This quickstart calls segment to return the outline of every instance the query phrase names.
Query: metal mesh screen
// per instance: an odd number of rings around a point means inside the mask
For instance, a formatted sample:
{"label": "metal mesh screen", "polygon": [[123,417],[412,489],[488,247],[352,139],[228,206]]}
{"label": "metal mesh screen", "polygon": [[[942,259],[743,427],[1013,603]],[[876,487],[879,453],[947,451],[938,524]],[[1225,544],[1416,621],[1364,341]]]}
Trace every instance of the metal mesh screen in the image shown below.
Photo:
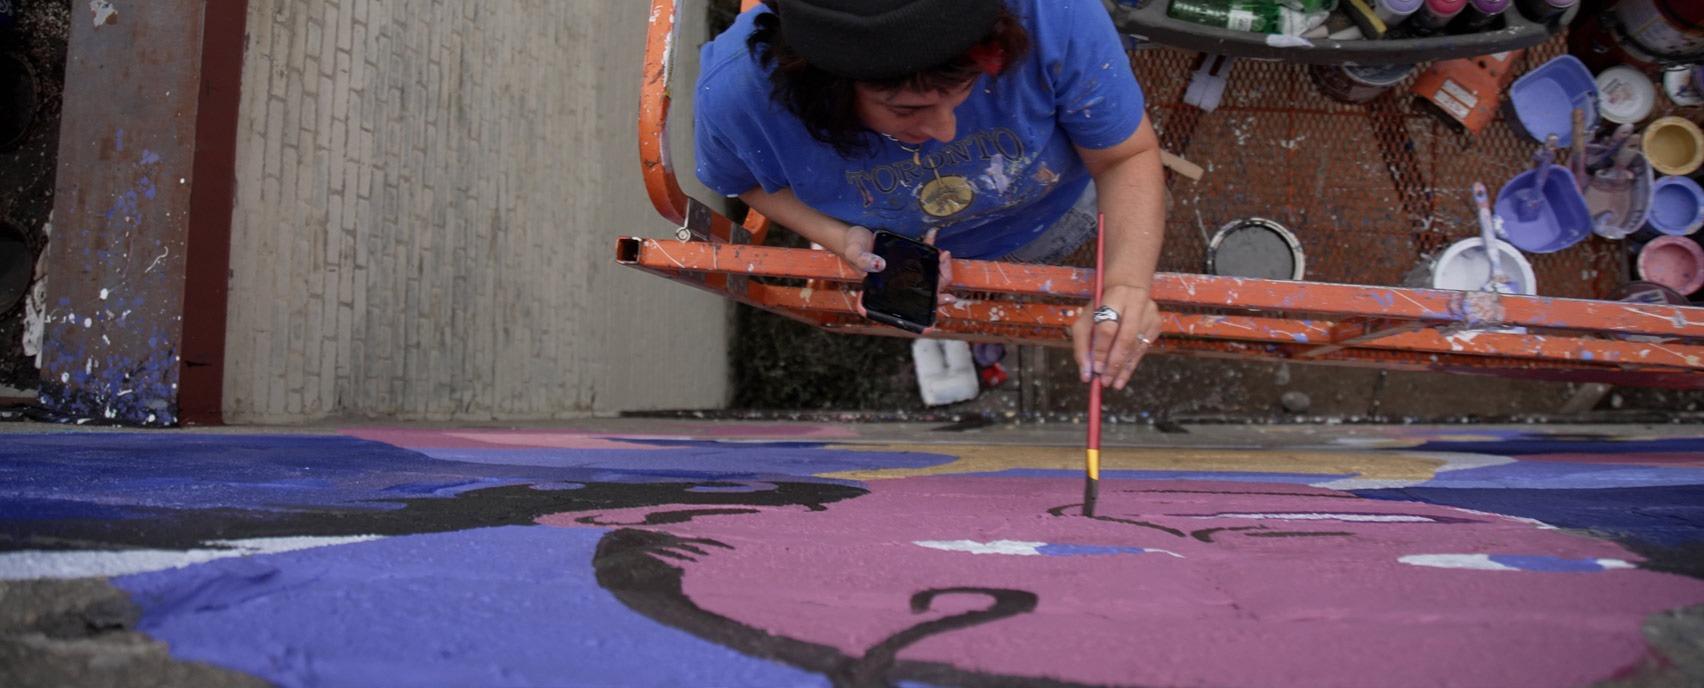
{"label": "metal mesh screen", "polygon": [[[1407,91],[1414,75],[1367,105],[1338,103],[1319,92],[1305,65],[1241,60],[1234,63],[1220,108],[1209,114],[1182,102],[1197,53],[1155,46],[1133,52],[1132,64],[1150,100],[1149,110],[1164,147],[1209,170],[1200,182],[1174,177],[1162,271],[1203,273],[1209,236],[1227,222],[1258,215],[1288,226],[1305,247],[1308,281],[1399,287],[1424,257],[1458,240],[1479,234],[1470,191],[1474,181],[1483,181],[1493,194],[1510,178],[1528,167],[1536,143],[1510,129],[1501,116],[1477,136],[1455,128],[1427,110]],[[1604,298],[1630,277],[1624,245],[1594,237],[1566,250],[1531,256],[1541,296]],[[1514,69],[1517,75],[1566,50],[1560,36],[1522,55]]]}

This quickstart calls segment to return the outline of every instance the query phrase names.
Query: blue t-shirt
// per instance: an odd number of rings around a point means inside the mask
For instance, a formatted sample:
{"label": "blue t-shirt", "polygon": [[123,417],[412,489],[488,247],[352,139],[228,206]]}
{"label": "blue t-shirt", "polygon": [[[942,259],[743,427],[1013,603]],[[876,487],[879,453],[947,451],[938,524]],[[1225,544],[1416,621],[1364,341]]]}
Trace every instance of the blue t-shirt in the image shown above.
{"label": "blue t-shirt", "polygon": [[1000,78],[980,77],[970,96],[955,112],[958,128],[953,143],[927,142],[915,153],[871,132],[872,153],[847,159],[812,137],[801,122],[771,97],[771,86],[761,65],[751,56],[746,43],[762,6],[741,15],[733,26],[703,48],[695,122],[698,177],[712,190],[733,197],[760,186],[771,193],[788,188],[808,206],[842,221],[917,238],[938,227],[937,245],[962,258],[999,258],[1034,239],[1070,208],[1092,180],[1073,146],[1100,150],[1123,142],[1137,130],[1143,118],[1144,96],[1131,71],[1121,40],[1100,0],[1004,0],[1030,34],[1032,47],[1022,64]]}

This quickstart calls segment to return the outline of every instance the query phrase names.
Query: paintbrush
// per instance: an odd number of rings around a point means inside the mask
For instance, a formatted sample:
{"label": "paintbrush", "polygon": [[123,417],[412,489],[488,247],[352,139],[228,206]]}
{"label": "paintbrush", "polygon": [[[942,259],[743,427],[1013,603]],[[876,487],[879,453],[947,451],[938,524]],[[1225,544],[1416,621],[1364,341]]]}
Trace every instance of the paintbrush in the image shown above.
{"label": "paintbrush", "polygon": [[[1086,459],[1086,474],[1083,511],[1084,516],[1094,516],[1098,498],[1102,404],[1102,382],[1100,372],[1096,370],[1090,381],[1089,414]],[[1103,294],[1104,282],[1104,214],[1100,214],[1097,221],[1097,241],[1092,310],[1100,308]],[[1094,327],[1090,334],[1091,363],[1092,367]]]}

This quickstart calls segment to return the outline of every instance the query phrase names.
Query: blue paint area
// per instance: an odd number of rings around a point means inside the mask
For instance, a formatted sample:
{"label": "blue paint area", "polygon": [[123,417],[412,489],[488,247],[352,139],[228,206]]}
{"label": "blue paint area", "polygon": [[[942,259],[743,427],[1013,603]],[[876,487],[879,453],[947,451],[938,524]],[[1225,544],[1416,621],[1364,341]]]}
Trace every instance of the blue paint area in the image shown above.
{"label": "blue paint area", "polygon": [[1419,487],[1354,491],[1359,496],[1396,501],[1415,501],[1535,519],[1559,527],[1588,530],[1622,539],[1668,547],[1704,542],[1704,485],[1593,489],[1511,489]]}
{"label": "blue paint area", "polygon": [[1686,485],[1704,485],[1704,468],[1682,467],[1667,468],[1624,464],[1602,464],[1544,461],[1517,461],[1511,463],[1452,471],[1442,471],[1423,485],[1429,487],[1468,488],[1581,489]]}
{"label": "blue paint area", "polygon": [[1489,559],[1493,562],[1524,571],[1569,573],[1582,572],[1598,572],[1609,570],[1594,559],[1574,559],[1537,555],[1490,555]]}
{"label": "blue paint area", "polygon": [[1049,543],[1036,549],[1039,553],[1046,556],[1068,557],[1073,556],[1099,556],[1129,554],[1145,554],[1151,551],[1138,547],[1083,545]]}
{"label": "blue paint area", "polygon": [[477,463],[438,459],[384,443],[341,436],[288,435],[284,436],[103,433],[12,434],[0,446],[0,522],[65,518],[109,518],[123,515],[115,505],[177,509],[284,509],[308,506],[350,506],[380,509],[401,507],[394,500],[422,497],[450,497],[472,490],[515,484],[547,484],[546,489],[574,489],[590,482],[693,482],[740,483],[728,488],[747,492],[780,481],[850,483],[810,477],[816,472],[933,465],[950,459],[939,455],[870,453],[823,449],[780,449],[758,445],[669,450],[513,450],[482,454]]}
{"label": "blue paint area", "polygon": [[143,609],[139,630],[170,645],[174,658],[205,662],[255,675],[283,686],[463,685],[468,686],[668,685],[775,686],[827,686],[824,677],[726,649],[633,613],[596,584],[591,558],[603,530],[520,526],[412,536],[211,563],[113,579]]}
{"label": "blue paint area", "polygon": [[1509,433],[1509,439],[1482,441],[1430,441],[1405,451],[1455,452],[1513,456],[1548,454],[1583,454],[1606,455],[1637,453],[1704,453],[1704,438],[1678,438],[1626,441],[1559,440],[1525,433]]}
{"label": "blue paint area", "polygon": [[[1251,483],[1274,483],[1307,485],[1357,477],[1355,474],[1308,474],[1241,472],[1212,472],[1133,470],[1103,470],[1101,474],[1103,481],[1102,490],[1109,489],[1104,480],[1183,480]],[[1008,469],[1000,471],[962,474],[973,477],[1019,477],[1042,478],[1083,477],[1082,470],[1050,469]]]}

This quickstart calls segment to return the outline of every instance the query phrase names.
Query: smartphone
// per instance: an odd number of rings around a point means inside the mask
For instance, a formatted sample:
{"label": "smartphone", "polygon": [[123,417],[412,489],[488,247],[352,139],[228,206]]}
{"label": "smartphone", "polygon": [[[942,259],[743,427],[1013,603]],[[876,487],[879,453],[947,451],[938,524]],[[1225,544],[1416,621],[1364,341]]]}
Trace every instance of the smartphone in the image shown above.
{"label": "smartphone", "polygon": [[866,274],[861,303],[871,320],[919,334],[934,324],[939,280],[939,250],[933,246],[880,229],[876,232],[872,252],[885,260],[885,270]]}

